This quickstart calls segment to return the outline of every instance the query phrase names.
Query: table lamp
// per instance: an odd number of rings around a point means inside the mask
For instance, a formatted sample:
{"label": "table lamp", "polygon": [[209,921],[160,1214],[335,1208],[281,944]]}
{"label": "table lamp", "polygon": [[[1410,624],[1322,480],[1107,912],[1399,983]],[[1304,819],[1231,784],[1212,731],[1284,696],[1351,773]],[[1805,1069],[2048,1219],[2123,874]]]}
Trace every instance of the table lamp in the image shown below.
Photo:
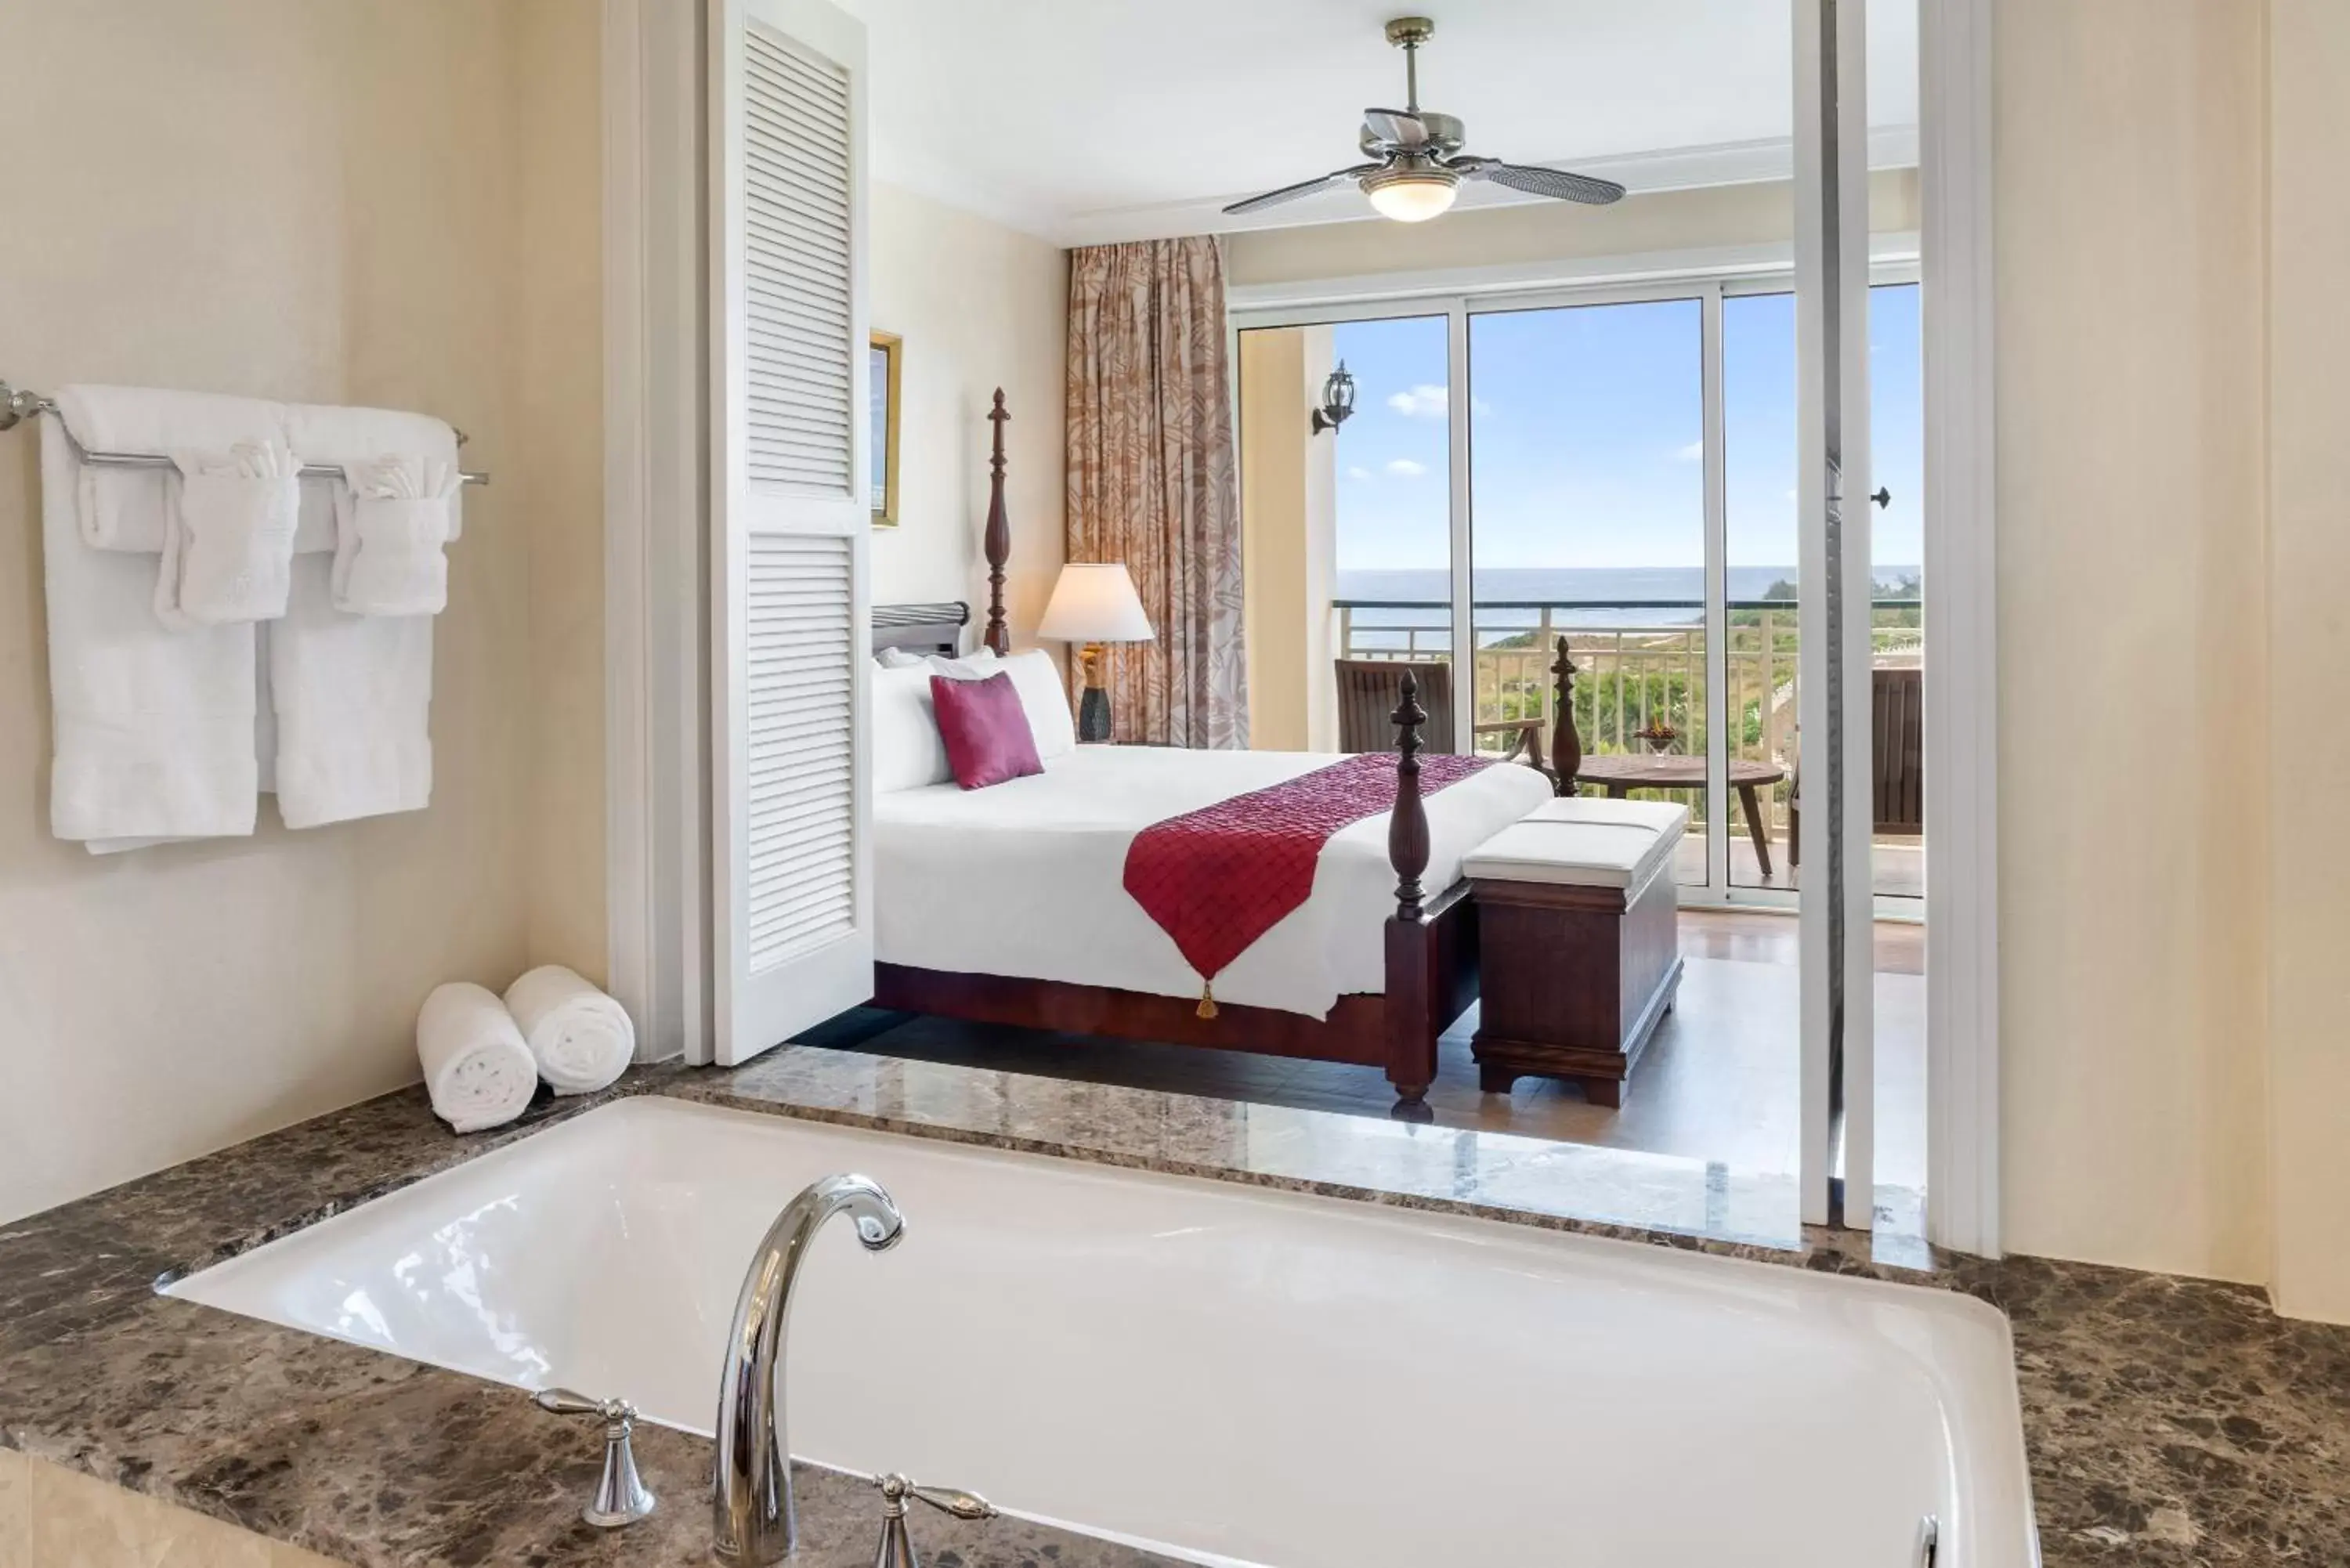
{"label": "table lamp", "polygon": [[1102,658],[1106,643],[1151,640],[1154,634],[1131,577],[1123,563],[1072,563],[1065,564],[1037,628],[1039,638],[1080,643],[1084,684],[1077,722],[1078,740],[1090,742],[1108,742],[1112,730],[1110,702],[1103,682]]}

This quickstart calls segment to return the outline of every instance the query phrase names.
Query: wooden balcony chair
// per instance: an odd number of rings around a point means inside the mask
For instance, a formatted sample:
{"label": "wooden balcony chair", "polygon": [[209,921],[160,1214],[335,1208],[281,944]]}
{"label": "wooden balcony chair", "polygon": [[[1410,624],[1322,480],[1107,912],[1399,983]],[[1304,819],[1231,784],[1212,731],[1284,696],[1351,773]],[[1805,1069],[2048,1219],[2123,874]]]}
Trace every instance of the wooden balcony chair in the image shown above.
{"label": "wooden balcony chair", "polygon": [[[1871,686],[1872,763],[1871,774],[1872,833],[1877,836],[1915,836],[1923,835],[1922,673],[1921,669],[1874,669]],[[1788,854],[1790,865],[1800,864],[1801,773],[1799,758],[1791,758]]]}
{"label": "wooden balcony chair", "polygon": [[[1449,661],[1360,659],[1336,659],[1340,751],[1352,753],[1394,750],[1395,728],[1391,716],[1401,701],[1401,678],[1407,670],[1415,677],[1419,701],[1430,717],[1422,731],[1431,751],[1449,752],[1454,747],[1452,667]],[[1474,736],[1509,736],[1503,760],[1520,760],[1550,776],[1544,756],[1543,733],[1547,722],[1539,716],[1475,724]]]}

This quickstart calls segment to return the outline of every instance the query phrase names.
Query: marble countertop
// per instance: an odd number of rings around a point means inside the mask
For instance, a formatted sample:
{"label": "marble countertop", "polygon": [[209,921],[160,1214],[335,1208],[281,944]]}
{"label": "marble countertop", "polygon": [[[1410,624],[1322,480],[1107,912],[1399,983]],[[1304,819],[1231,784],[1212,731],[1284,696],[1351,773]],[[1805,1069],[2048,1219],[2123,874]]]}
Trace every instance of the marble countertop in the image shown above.
{"label": "marble countertop", "polygon": [[[663,1428],[639,1428],[639,1462],[664,1505],[652,1520],[617,1533],[590,1531],[576,1518],[601,1457],[589,1428],[543,1417],[513,1389],[153,1293],[156,1282],[242,1251],[623,1094],[656,1093],[847,1125],[1489,1218],[1970,1292],[2010,1314],[2045,1557],[2050,1567],[2350,1562],[2350,1332],[2277,1319],[2258,1291],[2080,1265],[1899,1254],[1914,1270],[1857,1250],[1843,1233],[1794,1231],[1783,1187],[1626,1152],[797,1047],[731,1071],[641,1067],[606,1095],[542,1102],[515,1127],[460,1139],[432,1117],[420,1090],[382,1097],[0,1229],[0,1443],[363,1568],[421,1563],[660,1564],[707,1563],[707,1442]],[[940,1563],[1147,1568],[1155,1555],[1011,1520],[972,1525],[926,1519],[920,1542]],[[869,1563],[879,1510],[867,1482],[802,1468],[802,1521],[811,1564]]]}

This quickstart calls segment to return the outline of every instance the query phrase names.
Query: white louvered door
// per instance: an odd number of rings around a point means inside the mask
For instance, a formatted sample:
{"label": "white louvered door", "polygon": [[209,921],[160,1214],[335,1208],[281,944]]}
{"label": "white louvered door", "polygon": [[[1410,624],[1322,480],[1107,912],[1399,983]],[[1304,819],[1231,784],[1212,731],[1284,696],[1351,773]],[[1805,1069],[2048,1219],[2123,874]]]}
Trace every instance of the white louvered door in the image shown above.
{"label": "white louvered door", "polygon": [[712,362],[712,845],[714,1057],[737,1064],[873,995],[873,951],[867,737],[867,575],[864,38],[862,25],[822,0],[721,0],[713,16]]}

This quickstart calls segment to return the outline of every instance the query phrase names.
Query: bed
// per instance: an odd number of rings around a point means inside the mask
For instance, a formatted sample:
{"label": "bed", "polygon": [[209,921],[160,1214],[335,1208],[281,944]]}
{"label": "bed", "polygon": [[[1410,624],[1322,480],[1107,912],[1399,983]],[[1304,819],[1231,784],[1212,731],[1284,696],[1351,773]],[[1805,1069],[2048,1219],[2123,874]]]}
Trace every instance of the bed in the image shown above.
{"label": "bed", "polygon": [[[1313,866],[1311,894],[1215,976],[1213,1005],[1204,1002],[1200,974],[1121,882],[1135,837],[1156,824],[1309,775],[1347,759],[1326,754],[1081,745],[1045,761],[1044,774],[967,792],[948,782],[878,792],[874,810],[878,1006],[990,1023],[1352,1064],[1383,1069],[1398,1094],[1397,1116],[1425,1120],[1440,1036],[1477,996],[1478,931],[1460,863],[1468,851],[1555,794],[1550,775],[1507,762],[1423,788],[1424,713],[1409,692],[1396,714],[1392,808],[1333,831]],[[874,647],[954,656],[970,612],[962,604],[876,607]],[[999,423],[985,548],[991,592],[982,647],[1009,653],[1002,587],[1009,553]]]}

